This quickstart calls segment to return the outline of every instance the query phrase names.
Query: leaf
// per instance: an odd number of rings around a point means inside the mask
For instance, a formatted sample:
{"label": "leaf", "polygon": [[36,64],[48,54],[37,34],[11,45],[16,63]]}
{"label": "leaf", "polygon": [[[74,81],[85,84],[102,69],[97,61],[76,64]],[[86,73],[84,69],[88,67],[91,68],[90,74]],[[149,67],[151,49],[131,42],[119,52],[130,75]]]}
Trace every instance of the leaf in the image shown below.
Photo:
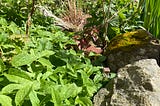
{"label": "leaf", "polygon": [[7,26],[8,24],[6,20],[6,19],[1,17],[0,20],[0,25],[2,25]]}
{"label": "leaf", "polygon": [[47,57],[54,54],[55,52],[49,50],[45,50],[41,52],[39,58],[42,57],[46,56]]}
{"label": "leaf", "polygon": [[73,97],[73,98],[77,96],[80,91],[81,93],[82,88],[80,87],[78,87],[74,84],[67,84],[61,87],[61,92],[60,93],[62,97],[62,100],[65,100],[71,97]]}
{"label": "leaf", "polygon": [[4,74],[5,77],[11,82],[19,83],[23,83],[30,82],[30,80],[17,76],[8,74]]}
{"label": "leaf", "polygon": [[44,58],[39,58],[38,61],[44,66],[51,67],[52,69],[53,66],[49,60]]}
{"label": "leaf", "polygon": [[94,94],[97,89],[96,88],[96,87],[93,82],[87,75],[84,71],[79,72],[81,73],[81,77],[83,81],[83,86],[86,87],[87,93],[90,95],[88,96],[93,96],[93,92]]}
{"label": "leaf", "polygon": [[30,80],[32,79],[30,77],[25,71],[14,68],[10,68],[9,70],[9,74],[12,75],[18,76],[22,78],[24,78]]}
{"label": "leaf", "polygon": [[18,90],[15,96],[15,100],[16,106],[20,106],[19,105],[21,106],[23,103],[23,102],[27,96],[28,96],[31,91],[32,87],[32,83],[26,83],[26,84],[22,89]]}
{"label": "leaf", "polygon": [[0,104],[3,106],[12,106],[12,100],[9,96],[3,95],[0,94]]}
{"label": "leaf", "polygon": [[117,74],[115,73],[110,73],[109,77],[110,79],[115,78]]}
{"label": "leaf", "polygon": [[51,91],[52,101],[54,104],[54,106],[62,106],[62,101],[60,97],[61,97],[59,92],[56,90],[54,89],[56,88],[51,88]]}
{"label": "leaf", "polygon": [[11,61],[12,65],[16,67],[19,66],[27,65],[30,64],[38,58],[34,56],[25,52],[23,52],[13,57]]}
{"label": "leaf", "polygon": [[21,89],[23,86],[19,84],[10,84],[2,88],[2,93],[5,94],[9,94],[13,92],[15,90]]}
{"label": "leaf", "polygon": [[94,83],[100,83],[98,82],[102,81],[103,77],[100,71],[99,72],[98,71],[94,77],[94,80],[93,78]]}
{"label": "leaf", "polygon": [[75,101],[76,106],[78,104],[81,106],[92,106],[92,104],[91,100],[87,97],[77,97]]}
{"label": "leaf", "polygon": [[39,79],[33,81],[32,91],[33,90],[39,90],[41,87],[41,83],[37,80]]}
{"label": "leaf", "polygon": [[43,80],[47,79],[49,76],[53,74],[53,72],[47,71],[47,72],[43,74],[42,79]]}
{"label": "leaf", "polygon": [[37,98],[37,93],[36,92],[32,90],[29,95],[30,100],[32,104],[32,106],[40,106],[40,101],[38,97]]}

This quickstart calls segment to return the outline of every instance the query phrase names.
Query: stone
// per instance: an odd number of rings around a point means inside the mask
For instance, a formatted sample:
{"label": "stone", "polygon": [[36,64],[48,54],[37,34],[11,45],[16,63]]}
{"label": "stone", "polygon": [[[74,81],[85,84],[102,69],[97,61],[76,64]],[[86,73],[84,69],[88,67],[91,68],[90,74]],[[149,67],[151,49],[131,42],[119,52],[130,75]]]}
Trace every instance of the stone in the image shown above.
{"label": "stone", "polygon": [[100,89],[94,97],[94,106],[160,106],[160,68],[158,65],[156,60],[154,59],[144,59],[136,61],[134,63],[126,65],[122,68],[119,69],[117,73],[117,77],[116,77],[109,82],[106,86],[106,87]]}
{"label": "stone", "polygon": [[159,63],[160,45],[159,40],[153,37],[151,34],[144,30],[136,30],[138,31],[127,32],[127,33],[115,36],[110,42],[107,48],[106,49],[107,62],[109,69],[110,67],[111,72],[117,72],[118,69],[125,66],[126,65],[135,61],[143,59],[156,59],[159,65]]}

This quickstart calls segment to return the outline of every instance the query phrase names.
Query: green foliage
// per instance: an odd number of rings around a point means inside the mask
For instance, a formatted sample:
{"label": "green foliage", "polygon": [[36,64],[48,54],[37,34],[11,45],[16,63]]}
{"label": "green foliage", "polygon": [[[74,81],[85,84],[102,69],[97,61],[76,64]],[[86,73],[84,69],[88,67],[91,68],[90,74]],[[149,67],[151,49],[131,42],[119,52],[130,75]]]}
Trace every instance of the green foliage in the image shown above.
{"label": "green foliage", "polygon": [[95,26],[100,26],[100,37],[106,40],[105,36],[106,37],[107,35],[109,39],[113,38],[115,35],[129,31],[133,30],[134,29],[139,28],[140,25],[141,27],[143,23],[140,18],[139,13],[141,13],[141,12],[138,6],[138,2],[136,2],[133,0],[98,0],[95,2],[90,3],[88,9],[90,10],[89,12],[92,16],[92,18],[88,19],[89,21],[89,26],[92,26],[97,25]]}
{"label": "green foliage", "polygon": [[142,15],[144,22],[143,26],[156,37],[159,38],[160,38],[160,29],[159,31],[160,27],[160,7],[159,9],[160,1],[158,0],[141,0],[142,2],[144,1],[144,14],[142,14]]}
{"label": "green foliage", "polygon": [[[0,99],[0,103],[5,106],[6,104],[7,106],[14,105],[19,106],[26,104],[26,103],[34,106],[38,106],[50,104],[57,106],[67,105],[70,106],[80,105],[85,106],[91,106],[92,104],[91,98],[96,91],[102,86],[101,82],[103,78],[101,71],[101,67],[96,67],[91,64],[90,60],[84,57],[83,53],[74,51],[73,49],[66,49],[67,45],[75,44],[72,38],[66,35],[60,30],[53,26],[48,26],[47,28],[42,26],[31,26],[30,33],[30,38],[27,39],[24,34],[24,28],[18,26],[12,22],[8,22],[3,18],[0,19],[3,21],[0,28],[2,30],[1,35],[3,35],[0,47],[1,47],[2,57],[0,60],[0,75],[2,79],[1,93],[0,97],[4,98],[6,99]],[[7,100],[9,102],[4,102]]]}
{"label": "green foliage", "polygon": [[[82,51],[75,51],[71,45],[75,45],[76,43],[72,38],[70,33],[63,31],[59,28],[53,25],[54,20],[48,17],[43,16],[36,8],[32,17],[31,16],[32,23],[29,29],[29,37],[26,36],[26,31],[25,24],[27,20],[28,15],[31,10],[32,2],[26,2],[26,0],[1,0],[0,3],[0,104],[3,106],[20,106],[22,105],[27,106],[31,105],[36,106],[50,105],[59,106],[92,106],[92,99],[94,94],[103,86],[104,80],[102,72],[102,67],[97,65],[102,65],[102,62],[107,58],[103,56],[97,56],[97,60],[93,62],[88,58],[84,54]],[[79,7],[83,8],[84,12],[88,13],[93,16],[88,21],[90,22],[85,27],[95,26],[99,27],[100,32],[98,36],[102,39],[107,35],[110,39],[117,34],[137,28],[142,25],[142,23],[139,15],[141,12],[138,6],[137,2],[132,1],[128,0],[109,0],[105,1],[101,0],[94,1],[90,0],[78,0],[77,3]],[[35,6],[46,6],[56,15],[60,17],[65,11],[66,5],[64,0],[37,0]],[[157,35],[159,34],[158,29],[158,22],[156,25],[151,24],[154,20],[154,23],[160,17],[156,16],[156,17],[144,15],[149,20],[151,26],[149,30],[153,27],[156,27],[156,31],[153,31]],[[111,78],[115,77],[115,73],[111,73],[111,76],[108,76],[105,80],[107,83]],[[88,57],[94,57],[94,54],[90,53]],[[154,3],[150,1],[148,5],[145,8],[151,4],[153,5]],[[152,15],[155,15],[156,11],[155,13],[151,8]],[[145,20],[144,24],[147,28],[146,24],[147,20]],[[107,31],[106,28],[106,22],[108,22]],[[158,8],[155,9],[158,11]]]}

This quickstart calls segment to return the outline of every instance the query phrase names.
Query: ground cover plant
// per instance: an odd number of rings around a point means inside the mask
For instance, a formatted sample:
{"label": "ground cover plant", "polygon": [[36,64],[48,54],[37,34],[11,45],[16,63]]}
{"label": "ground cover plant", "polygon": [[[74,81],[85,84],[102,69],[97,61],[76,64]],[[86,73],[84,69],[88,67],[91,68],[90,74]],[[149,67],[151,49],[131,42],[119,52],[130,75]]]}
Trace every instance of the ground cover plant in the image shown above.
{"label": "ground cover plant", "polygon": [[65,50],[65,46],[68,44],[74,44],[74,41],[68,37],[62,32],[58,29],[51,26],[47,28],[40,26],[32,26],[33,29],[30,32],[30,39],[27,38],[22,34],[26,32],[21,28],[20,28],[13,22],[9,23],[3,18],[1,18],[2,25],[4,29],[0,30],[4,30],[1,37],[2,44],[1,42],[1,71],[0,69],[1,75],[1,86],[0,103],[7,106],[16,105],[32,105],[36,106],[45,105],[49,105],[54,104],[55,106],[68,105],[92,105],[91,98],[96,91],[102,86],[101,82],[103,77],[101,71],[100,72],[101,67],[97,67],[92,65],[89,59],[85,58],[82,52],[77,53],[72,49]]}
{"label": "ground cover plant", "polygon": [[104,62],[106,58],[103,54],[105,48],[110,39],[114,37],[115,35],[138,28],[142,25],[144,20],[140,17],[143,10],[142,6],[144,2],[143,1],[121,0],[94,0],[96,1],[88,0],[35,0],[0,0],[0,104],[3,106],[73,106],[92,106],[92,102],[94,94],[113,77],[115,77],[115,73],[111,73],[107,74],[103,72],[106,68],[106,63]]}

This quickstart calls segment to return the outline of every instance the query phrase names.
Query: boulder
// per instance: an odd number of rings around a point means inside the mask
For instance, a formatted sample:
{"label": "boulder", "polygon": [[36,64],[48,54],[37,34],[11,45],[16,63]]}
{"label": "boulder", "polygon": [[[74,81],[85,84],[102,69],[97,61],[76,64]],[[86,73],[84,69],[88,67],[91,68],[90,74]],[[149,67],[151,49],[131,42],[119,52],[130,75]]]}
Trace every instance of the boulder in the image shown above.
{"label": "boulder", "polygon": [[143,59],[156,59],[159,65],[159,63],[160,45],[159,40],[154,38],[150,33],[146,31],[141,29],[141,30],[134,31],[125,33],[125,34],[118,35],[113,38],[110,42],[107,48],[106,49],[107,62],[108,66],[112,72],[117,72],[118,69],[125,66],[126,65],[135,61]]}
{"label": "boulder", "polygon": [[122,68],[119,69],[117,73],[117,77],[113,79],[109,82],[105,88],[100,89],[98,93],[94,96],[94,106],[160,106],[160,68],[158,65],[156,60],[154,59],[143,59],[134,62],[131,64],[126,65]]}

